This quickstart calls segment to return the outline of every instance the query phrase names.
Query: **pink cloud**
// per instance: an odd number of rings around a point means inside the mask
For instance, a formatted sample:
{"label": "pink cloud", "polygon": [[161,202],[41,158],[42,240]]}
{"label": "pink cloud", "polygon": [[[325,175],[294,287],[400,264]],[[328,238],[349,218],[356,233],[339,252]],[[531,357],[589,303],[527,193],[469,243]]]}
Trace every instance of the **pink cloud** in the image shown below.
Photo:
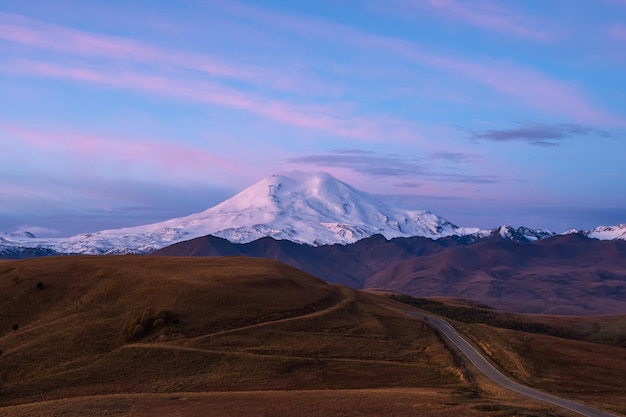
{"label": "pink cloud", "polygon": [[623,125],[622,119],[594,106],[575,86],[550,78],[538,71],[503,61],[495,60],[469,61],[449,56],[426,52],[422,50],[412,43],[398,39],[368,35],[355,38],[362,46],[374,47],[387,50],[403,56],[417,64],[447,71],[455,75],[476,81],[489,87],[502,94],[520,99],[530,107],[551,113],[560,114],[581,122],[611,125]]}
{"label": "pink cloud", "polygon": [[[458,76],[479,82],[502,94],[519,99],[526,105],[539,110],[568,117],[576,121],[612,125],[624,125],[623,118],[612,114],[596,106],[575,86],[552,78],[536,70],[516,65],[510,62],[497,60],[467,60],[438,53],[427,52],[417,44],[397,38],[376,35],[360,31],[351,27],[310,18],[271,12],[250,6],[230,3],[219,5],[236,15],[251,19],[260,24],[271,24],[273,28],[280,27],[297,33],[329,39],[335,42],[342,42],[369,51],[375,49],[400,56],[418,65],[443,70]],[[451,0],[432,0],[451,7],[461,3]],[[501,10],[491,3],[482,2],[483,7],[490,5],[495,10]]]}
{"label": "pink cloud", "polygon": [[0,12],[0,39],[36,48],[68,54],[89,57],[95,57],[154,64],[203,72],[209,76],[233,79],[263,87],[269,87],[279,90],[293,92],[315,89],[322,94],[337,94],[338,88],[326,84],[300,70],[295,71],[280,67],[281,78],[275,76],[279,69],[260,66],[229,62],[210,56],[160,48],[140,42],[119,37],[96,34],[44,23],[16,15]]}
{"label": "pink cloud", "polygon": [[553,80],[535,70],[514,65],[505,62],[493,61],[490,65],[482,63],[475,63],[449,58],[433,58],[439,67],[447,69],[465,77],[477,80],[503,94],[521,99],[528,106],[550,113],[561,114],[581,122],[608,125],[623,125],[622,119],[595,107],[575,86],[559,81]]}
{"label": "pink cloud", "polygon": [[[418,65],[444,70],[454,75],[481,83],[502,94],[519,99],[523,104],[539,110],[566,116],[577,121],[607,124],[622,124],[621,119],[594,105],[577,87],[552,78],[538,71],[498,60],[466,60],[438,53],[425,52],[416,44],[400,39],[369,34],[347,26],[315,19],[271,12],[241,4],[216,2],[216,6],[245,19],[252,20],[259,24],[288,30],[294,33],[330,39],[369,51],[373,49],[398,56]],[[243,92],[234,88],[224,88],[209,82],[182,78],[160,77],[132,72],[107,72],[97,69],[63,66],[32,61],[4,65],[5,70],[74,80],[105,85],[116,88],[160,94],[242,110],[285,124],[357,139],[374,140],[392,139],[401,140],[419,140],[415,127],[407,121],[378,117],[374,120],[367,117],[356,117],[342,109],[316,106],[298,105]],[[276,70],[265,68],[258,71],[246,66],[233,65],[200,55],[185,54],[163,50],[120,38],[90,34],[40,23],[10,15],[0,13],[0,37],[24,44],[64,52],[157,63],[163,62],[189,69],[201,69],[206,62],[207,73],[217,76],[232,77],[262,85],[267,81],[286,88],[310,84],[294,79],[276,82]],[[470,7],[456,0],[429,0],[458,13]],[[502,10],[491,3],[477,3],[486,9]],[[498,11],[491,14],[509,16],[506,12]]]}
{"label": "pink cloud", "polygon": [[[396,8],[398,12],[406,14],[408,9],[426,9],[434,10],[445,16],[466,22],[483,28],[530,39],[544,41],[551,40],[554,36],[546,31],[534,28],[540,25],[536,19],[526,16],[520,11],[503,7],[500,3],[485,0],[481,1],[437,0],[396,0],[381,2],[381,7]],[[268,11],[257,7],[231,2],[218,2],[214,5],[239,16],[276,27],[288,28],[303,33],[326,37],[330,36],[337,41],[346,40],[341,37],[347,34],[349,38],[364,36],[364,33],[344,25],[311,18]]]}
{"label": "pink cloud", "polygon": [[[515,36],[542,41],[548,40],[552,37],[544,31],[533,28],[533,24],[530,18],[517,11],[505,8],[502,4],[490,1],[470,1],[448,0],[426,0],[426,3],[437,12],[447,17],[486,29]],[[423,1],[408,0],[407,3],[411,5],[418,5],[423,4]]]}
{"label": "pink cloud", "polygon": [[616,24],[610,28],[610,35],[615,39],[621,41],[626,41],[626,25],[624,24]]}
{"label": "pink cloud", "polygon": [[106,165],[111,163],[119,169],[132,170],[138,166],[150,165],[164,173],[189,172],[196,174],[209,174],[213,169],[230,171],[238,169],[239,165],[233,161],[204,150],[177,144],[172,144],[133,138],[107,137],[72,131],[42,131],[26,128],[18,125],[0,124],[0,129],[23,145],[27,145],[31,150],[67,156],[77,161],[82,161],[91,165],[98,161]]}
{"label": "pink cloud", "polygon": [[126,71],[116,72],[54,64],[47,62],[28,60],[19,60],[9,64],[0,65],[0,71],[65,79],[103,85],[110,87],[168,96],[175,98],[195,101],[248,112],[278,122],[300,128],[316,130],[348,138],[373,141],[406,140],[417,140],[421,139],[414,133],[414,127],[410,123],[392,118],[372,118],[356,117],[328,106],[297,105],[254,95],[227,88],[205,81],[183,79],[167,78]]}

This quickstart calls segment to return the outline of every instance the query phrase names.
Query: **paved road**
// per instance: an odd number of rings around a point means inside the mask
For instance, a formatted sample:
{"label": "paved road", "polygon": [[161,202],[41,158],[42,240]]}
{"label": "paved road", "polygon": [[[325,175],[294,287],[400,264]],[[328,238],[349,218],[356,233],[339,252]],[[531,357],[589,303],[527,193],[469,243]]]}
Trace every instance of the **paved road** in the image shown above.
{"label": "paved road", "polygon": [[589,417],[617,417],[617,416],[583,404],[551,395],[520,384],[509,378],[493,367],[489,361],[466,341],[449,323],[442,319],[426,314],[408,311],[403,312],[416,318],[427,321],[449,339],[476,367],[481,372],[497,384],[511,390],[535,399],[553,404]]}

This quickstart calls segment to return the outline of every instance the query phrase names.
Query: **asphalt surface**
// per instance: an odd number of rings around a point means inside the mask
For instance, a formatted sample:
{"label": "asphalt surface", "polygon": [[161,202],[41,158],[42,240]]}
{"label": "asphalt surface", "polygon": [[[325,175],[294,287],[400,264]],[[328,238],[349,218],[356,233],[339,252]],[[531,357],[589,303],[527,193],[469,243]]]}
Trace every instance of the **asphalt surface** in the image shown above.
{"label": "asphalt surface", "polygon": [[538,400],[553,404],[588,417],[619,417],[614,414],[609,413],[577,402],[565,399],[548,394],[518,383],[503,374],[499,371],[480,353],[473,347],[446,321],[437,317],[421,313],[408,311],[404,311],[407,315],[426,321],[438,330],[446,337],[461,351],[477,369],[490,379],[499,385],[508,389]]}

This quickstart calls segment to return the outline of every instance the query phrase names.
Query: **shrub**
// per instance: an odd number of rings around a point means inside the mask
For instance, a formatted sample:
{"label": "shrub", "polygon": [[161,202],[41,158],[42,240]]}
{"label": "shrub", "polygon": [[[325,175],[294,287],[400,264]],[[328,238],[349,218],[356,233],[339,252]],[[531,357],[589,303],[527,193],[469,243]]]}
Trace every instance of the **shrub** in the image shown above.
{"label": "shrub", "polygon": [[36,285],[36,287],[39,291],[40,290],[44,289],[44,285],[43,282],[39,281]]}
{"label": "shrub", "polygon": [[13,332],[14,331],[17,331],[19,327],[18,324],[14,324],[12,327]]}
{"label": "shrub", "polygon": [[146,336],[155,329],[161,328],[168,324],[177,324],[179,322],[174,313],[168,310],[161,310],[156,313],[154,309],[148,308],[142,312],[134,315],[126,324],[122,329],[120,336],[121,342],[130,342],[139,340]]}

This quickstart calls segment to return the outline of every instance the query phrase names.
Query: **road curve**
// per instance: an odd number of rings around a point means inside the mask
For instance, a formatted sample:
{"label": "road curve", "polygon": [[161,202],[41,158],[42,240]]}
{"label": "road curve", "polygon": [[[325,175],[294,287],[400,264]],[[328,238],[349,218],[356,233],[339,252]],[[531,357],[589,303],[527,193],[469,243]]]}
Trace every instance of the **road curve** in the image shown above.
{"label": "road curve", "polygon": [[443,319],[427,314],[404,310],[403,313],[418,319],[425,320],[432,326],[438,330],[454,344],[476,367],[481,372],[494,382],[503,387],[535,399],[553,404],[574,412],[590,417],[618,417],[616,415],[573,401],[551,395],[518,383],[503,374],[499,371],[480,353],[465,340],[456,329]]}

